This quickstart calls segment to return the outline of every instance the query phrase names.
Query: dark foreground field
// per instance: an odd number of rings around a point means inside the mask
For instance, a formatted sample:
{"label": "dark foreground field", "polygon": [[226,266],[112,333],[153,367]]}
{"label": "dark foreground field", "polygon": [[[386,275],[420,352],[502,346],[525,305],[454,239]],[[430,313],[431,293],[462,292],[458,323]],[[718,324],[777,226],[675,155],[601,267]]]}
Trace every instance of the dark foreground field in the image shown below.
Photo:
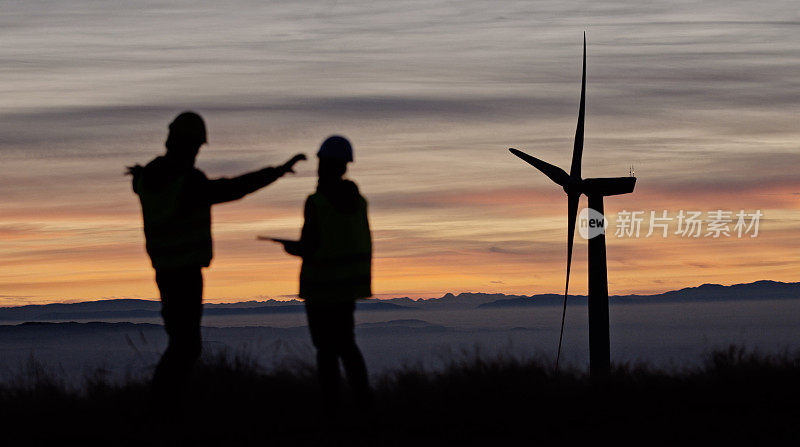
{"label": "dark foreground field", "polygon": [[619,444],[674,445],[701,443],[712,445],[777,443],[791,446],[800,442],[800,355],[765,356],[735,348],[711,354],[701,369],[667,372],[652,370],[644,366],[617,366],[608,380],[594,381],[571,370],[555,376],[550,365],[506,359],[454,361],[445,371],[433,373],[410,369],[386,375],[375,382],[376,407],[366,415],[346,404],[334,420],[324,420],[317,405],[317,391],[312,369],[305,365],[291,365],[265,372],[245,359],[222,356],[206,359],[191,382],[183,409],[165,414],[152,407],[147,385],[138,380],[111,386],[98,378],[88,379],[84,390],[69,390],[32,363],[19,381],[0,386],[0,434],[4,445],[262,445],[505,445],[518,444],[570,445],[597,439]]}

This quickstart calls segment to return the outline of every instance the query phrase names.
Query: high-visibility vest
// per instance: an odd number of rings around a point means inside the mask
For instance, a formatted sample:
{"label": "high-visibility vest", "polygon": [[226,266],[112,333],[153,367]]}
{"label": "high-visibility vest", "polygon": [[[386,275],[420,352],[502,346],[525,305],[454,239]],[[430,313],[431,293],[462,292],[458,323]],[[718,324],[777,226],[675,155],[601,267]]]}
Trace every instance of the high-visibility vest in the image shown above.
{"label": "high-visibility vest", "polygon": [[307,300],[320,301],[345,301],[372,296],[371,285],[371,271],[372,245],[367,213],[367,201],[359,195],[357,208],[351,212],[338,210],[324,195],[318,192],[308,197],[316,218],[311,223],[316,227],[309,229],[318,235],[320,243],[317,250],[303,256],[300,278],[300,297]]}
{"label": "high-visibility vest", "polygon": [[197,195],[201,191],[191,191],[192,187],[198,186],[197,182],[192,182],[192,176],[200,176],[205,180],[205,175],[199,170],[193,169],[162,184],[156,189],[149,189],[143,179],[144,175],[138,177],[137,191],[141,202],[147,251],[155,270],[185,267],[204,267],[209,265],[213,255],[211,232],[211,207]]}

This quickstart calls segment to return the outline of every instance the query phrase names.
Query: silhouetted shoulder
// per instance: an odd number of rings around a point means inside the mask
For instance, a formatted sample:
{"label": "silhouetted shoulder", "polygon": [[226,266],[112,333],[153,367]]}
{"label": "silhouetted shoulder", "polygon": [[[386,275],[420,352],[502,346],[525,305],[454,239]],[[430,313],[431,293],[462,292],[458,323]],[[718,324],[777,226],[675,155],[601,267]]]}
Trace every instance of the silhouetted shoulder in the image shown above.
{"label": "silhouetted shoulder", "polygon": [[346,183],[350,184],[353,191],[353,194],[358,197],[360,204],[365,206],[367,205],[367,201],[365,197],[361,194],[358,187],[356,183],[350,180],[345,180]]}
{"label": "silhouetted shoulder", "polygon": [[181,178],[191,185],[192,188],[201,187],[208,180],[205,174],[198,169],[191,166],[183,167],[177,166],[165,157],[161,156],[154,159],[138,172],[134,175],[134,182],[138,185],[151,190],[160,190],[168,184]]}
{"label": "silhouetted shoulder", "polygon": [[203,183],[209,181],[208,177],[206,176],[204,172],[196,168],[193,168],[191,172],[189,173],[190,181],[199,183]]}
{"label": "silhouetted shoulder", "polygon": [[151,173],[156,173],[168,170],[169,164],[165,157],[161,156],[155,158],[145,165],[146,172]]}
{"label": "silhouetted shoulder", "polygon": [[139,177],[140,184],[143,188],[150,189],[160,189],[167,183],[178,175],[166,158],[162,156],[163,157],[157,157],[148,163],[141,172]]}
{"label": "silhouetted shoulder", "polygon": [[356,184],[349,180],[342,180],[340,181],[325,183],[320,183],[317,190],[317,194],[311,196],[319,195],[332,205],[335,209],[341,212],[354,212],[365,199],[362,197]]}
{"label": "silhouetted shoulder", "polygon": [[349,188],[352,192],[352,193],[356,195],[360,195],[360,192],[358,186],[354,181],[350,180],[344,180],[343,183],[345,188]]}

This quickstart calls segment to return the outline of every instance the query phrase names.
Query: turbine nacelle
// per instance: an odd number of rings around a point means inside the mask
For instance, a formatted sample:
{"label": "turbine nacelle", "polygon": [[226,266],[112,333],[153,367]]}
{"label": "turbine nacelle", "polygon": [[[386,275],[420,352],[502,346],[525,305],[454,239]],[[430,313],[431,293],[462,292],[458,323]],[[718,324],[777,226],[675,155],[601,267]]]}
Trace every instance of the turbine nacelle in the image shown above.
{"label": "turbine nacelle", "polygon": [[631,193],[634,189],[636,181],[636,177],[615,177],[613,178],[592,178],[581,180],[581,192],[589,196],[593,195],[608,196]]}

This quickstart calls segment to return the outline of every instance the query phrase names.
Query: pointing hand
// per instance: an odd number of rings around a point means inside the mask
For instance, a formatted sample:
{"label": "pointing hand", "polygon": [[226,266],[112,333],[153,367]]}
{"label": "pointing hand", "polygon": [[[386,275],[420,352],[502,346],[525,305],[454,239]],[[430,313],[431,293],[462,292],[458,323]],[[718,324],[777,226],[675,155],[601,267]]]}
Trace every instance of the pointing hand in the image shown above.
{"label": "pointing hand", "polygon": [[297,162],[302,161],[307,159],[305,154],[299,153],[294,156],[281,167],[285,173],[294,173],[293,167]]}

